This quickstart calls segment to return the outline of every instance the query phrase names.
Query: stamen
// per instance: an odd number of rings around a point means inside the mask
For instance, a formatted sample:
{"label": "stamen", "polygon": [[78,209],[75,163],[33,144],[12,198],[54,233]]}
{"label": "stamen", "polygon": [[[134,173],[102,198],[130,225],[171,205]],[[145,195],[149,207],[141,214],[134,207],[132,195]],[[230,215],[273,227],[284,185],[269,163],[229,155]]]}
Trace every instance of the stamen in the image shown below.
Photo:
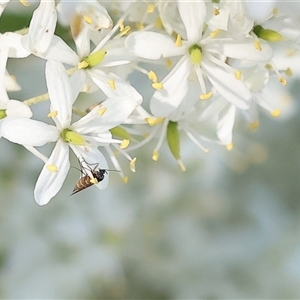
{"label": "stamen", "polygon": [[120,148],[123,149],[127,148],[129,146],[130,142],[128,139],[123,139],[123,140],[120,145]]}
{"label": "stamen", "polygon": [[262,49],[261,45],[259,41],[260,40],[255,40],[254,45],[256,50],[257,49],[259,51],[263,50]]}
{"label": "stamen", "polygon": [[167,58],[166,61],[166,66],[168,69],[172,67],[173,63],[171,59],[169,58]]}
{"label": "stamen", "polygon": [[128,25],[122,30],[120,30],[120,37],[124,36],[124,35],[128,34],[131,29],[129,25]]}
{"label": "stamen", "polygon": [[123,31],[125,26],[124,25],[124,20],[120,19],[118,23],[118,24],[120,28],[120,32],[122,32]]}
{"label": "stamen", "polygon": [[248,125],[248,127],[250,130],[254,130],[258,128],[260,124],[259,121],[255,121],[251,123]]}
{"label": "stamen", "polygon": [[272,117],[279,117],[281,113],[282,112],[278,109],[271,111],[270,113]]}
{"label": "stamen", "polygon": [[161,29],[163,26],[161,18],[158,17],[155,21],[155,26],[157,29]]}
{"label": "stamen", "polygon": [[85,15],[84,14],[83,19],[86,23],[91,24],[93,23],[93,21],[91,17],[87,15]]}
{"label": "stamen", "polygon": [[130,163],[130,168],[132,172],[136,172],[135,165],[137,158],[136,157],[132,159]]}
{"label": "stamen", "polygon": [[210,35],[213,39],[214,38],[221,33],[221,29],[217,29],[217,30],[211,32]]}
{"label": "stamen", "polygon": [[289,68],[287,68],[285,72],[286,75],[290,77],[291,75],[292,77],[293,73],[291,69]]}
{"label": "stamen", "polygon": [[160,82],[154,82],[152,85],[153,88],[157,90],[159,90],[163,88],[163,84]]}
{"label": "stamen", "polygon": [[140,30],[144,29],[144,25],[140,22],[136,22],[135,25],[135,27],[139,30]]}
{"label": "stamen", "polygon": [[148,72],[148,77],[151,81],[152,79],[152,82],[157,82],[157,76],[155,72],[151,70]]}
{"label": "stamen", "polygon": [[180,47],[182,46],[182,40],[180,34],[177,34],[177,37],[175,42],[175,46]]}
{"label": "stamen", "polygon": [[108,83],[112,90],[116,90],[115,82],[114,79],[112,79],[108,81]]}
{"label": "stamen", "polygon": [[229,151],[231,151],[233,148],[233,143],[230,143],[226,145],[226,149]]}
{"label": "stamen", "polygon": [[30,6],[30,3],[26,0],[20,0],[20,2],[23,6],[28,7]]}
{"label": "stamen", "polygon": [[179,166],[182,172],[185,172],[186,170],[186,169],[181,159],[177,160]]}
{"label": "stamen", "polygon": [[82,69],[86,69],[89,65],[90,64],[85,61],[80,61],[82,62],[78,63],[77,68],[78,70]]}
{"label": "stamen", "polygon": [[213,9],[213,14],[216,16],[220,14],[220,11],[216,8]]}
{"label": "stamen", "polygon": [[284,86],[287,84],[287,80],[285,78],[281,77],[277,79],[279,80],[278,81],[281,83],[282,83],[283,87]]}
{"label": "stamen", "polygon": [[202,94],[198,97],[202,100],[207,100],[208,99],[212,96],[212,92],[211,91],[205,94]]}
{"label": "stamen", "polygon": [[107,109],[108,108],[104,107],[102,108],[101,108],[97,111],[100,116],[103,116],[104,112],[105,113]]}
{"label": "stamen", "polygon": [[153,4],[148,4],[147,9],[147,13],[153,13],[155,9],[155,5]]}
{"label": "stamen", "polygon": [[155,162],[156,161],[159,159],[159,154],[158,150],[154,149],[152,154],[152,158]]}
{"label": "stamen", "polygon": [[57,166],[55,165],[47,165],[46,167],[48,171],[56,173],[58,170]]}
{"label": "stamen", "polygon": [[51,112],[46,116],[48,117],[52,117],[52,118],[57,116],[58,115],[58,111],[56,110]]}
{"label": "stamen", "polygon": [[163,122],[164,118],[160,117],[156,117],[158,118],[145,118],[145,121],[151,126],[158,125],[156,124],[161,124]]}
{"label": "stamen", "polygon": [[128,183],[128,176],[124,176],[123,178],[123,182],[126,183]]}
{"label": "stamen", "polygon": [[237,70],[234,74],[236,79],[238,80],[242,79],[241,78],[242,71],[241,70]]}

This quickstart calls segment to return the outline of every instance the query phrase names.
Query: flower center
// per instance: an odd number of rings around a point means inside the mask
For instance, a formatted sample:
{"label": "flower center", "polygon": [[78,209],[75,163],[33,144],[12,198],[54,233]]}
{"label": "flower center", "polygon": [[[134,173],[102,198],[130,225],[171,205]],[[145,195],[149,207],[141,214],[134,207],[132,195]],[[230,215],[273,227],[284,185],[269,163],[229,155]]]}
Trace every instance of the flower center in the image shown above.
{"label": "flower center", "polygon": [[202,59],[202,48],[198,45],[194,44],[196,45],[191,46],[189,49],[190,57],[191,61],[193,64],[194,65],[199,65],[201,63]]}
{"label": "flower center", "polygon": [[7,110],[3,109],[1,110],[0,111],[0,120],[5,118],[7,116],[6,111]]}
{"label": "flower center", "polygon": [[61,138],[62,138],[64,142],[71,143],[78,146],[83,146],[87,145],[87,143],[83,137],[79,134],[78,133],[67,128],[61,132]]}
{"label": "flower center", "polygon": [[89,69],[99,64],[104,58],[107,52],[104,50],[100,50],[98,51],[97,51],[84,58],[79,64],[79,68],[81,68],[85,69],[85,68]]}

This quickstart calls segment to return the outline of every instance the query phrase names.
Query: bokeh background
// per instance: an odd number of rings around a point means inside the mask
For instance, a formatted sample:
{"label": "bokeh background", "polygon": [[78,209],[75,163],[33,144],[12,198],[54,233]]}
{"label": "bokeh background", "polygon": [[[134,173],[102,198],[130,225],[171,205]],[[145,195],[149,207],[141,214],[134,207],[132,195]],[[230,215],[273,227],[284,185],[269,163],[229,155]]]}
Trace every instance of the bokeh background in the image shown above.
{"label": "bokeh background", "polygon": [[[128,184],[123,183],[117,173],[111,173],[109,187],[102,192],[93,187],[73,196],[69,196],[79,175],[77,170],[71,169],[63,189],[46,207],[40,207],[34,202],[33,191],[36,180],[43,165],[41,161],[21,147],[0,138],[0,298],[49,298],[118,299],[259,298],[300,298],[300,161],[299,78],[290,79],[287,89],[294,95],[295,113],[288,118],[272,119],[262,113],[259,128],[250,132],[242,122],[235,130],[235,148],[230,152],[218,146],[212,148],[208,154],[203,154],[186,140],[182,139],[183,159],[187,168],[186,173],[181,173],[165,144],[158,162],[151,161],[152,144],[138,153],[137,172],[130,175]],[[12,98],[23,100],[45,92],[45,83],[43,79],[44,61],[34,58],[10,60],[7,68],[11,74],[17,74],[22,91],[9,94]],[[13,9],[6,11],[1,18],[0,29],[4,32],[14,16],[21,24],[26,25],[31,14],[17,14]],[[47,113],[49,103],[41,103],[32,108],[37,119]],[[77,162],[73,156],[71,165],[76,166]],[[43,151],[52,151],[50,146]]]}

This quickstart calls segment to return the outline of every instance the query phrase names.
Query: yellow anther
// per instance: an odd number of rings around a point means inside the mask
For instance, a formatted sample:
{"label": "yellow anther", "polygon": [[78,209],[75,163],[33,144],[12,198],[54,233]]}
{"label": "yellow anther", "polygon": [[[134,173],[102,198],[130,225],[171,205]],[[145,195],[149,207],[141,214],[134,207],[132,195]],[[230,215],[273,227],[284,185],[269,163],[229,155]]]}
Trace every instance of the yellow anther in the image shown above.
{"label": "yellow anther", "polygon": [[290,77],[291,75],[292,77],[293,73],[291,69],[289,68],[287,68],[285,72],[286,75]]}
{"label": "yellow anther", "polygon": [[80,71],[80,69],[84,69],[88,67],[90,65],[85,61],[80,61],[82,62],[78,63],[77,67]]}
{"label": "yellow anther", "polygon": [[118,25],[119,23],[120,31],[121,33],[123,31],[125,26],[124,25],[124,21],[121,19],[120,18]]}
{"label": "yellow anther", "polygon": [[92,18],[89,16],[88,15],[84,15],[83,18],[84,21],[88,24],[92,24],[93,22]]}
{"label": "yellow anther", "polygon": [[261,45],[259,41],[260,40],[255,40],[254,45],[256,50],[257,49],[259,51],[263,50],[262,49]]}
{"label": "yellow anther", "polygon": [[132,159],[130,163],[130,168],[132,172],[136,172],[135,166],[137,158],[136,157]]}
{"label": "yellow anther", "polygon": [[281,76],[278,80],[284,87],[287,83],[286,79],[282,77]]}
{"label": "yellow anther", "polygon": [[116,150],[113,151],[113,154],[117,157],[118,156],[120,152],[116,149]]}
{"label": "yellow anther", "polygon": [[152,155],[152,159],[155,161],[157,161],[159,158],[159,152],[155,149],[154,148]]}
{"label": "yellow anther", "polygon": [[123,140],[120,145],[120,148],[123,149],[127,148],[129,146],[130,142],[128,139],[123,139]]}
{"label": "yellow anther", "polygon": [[271,111],[270,113],[272,117],[279,117],[281,113],[282,112],[278,109]]}
{"label": "yellow anther", "polygon": [[235,78],[235,79],[240,80],[241,78],[242,71],[241,70],[237,70],[237,72],[236,70],[234,74]]}
{"label": "yellow anther", "polygon": [[141,22],[137,22],[136,21],[135,26],[138,30],[142,30],[144,27],[144,26]]}
{"label": "yellow anther", "polygon": [[229,151],[231,151],[233,148],[233,143],[230,143],[226,145],[226,149]]}
{"label": "yellow anther", "polygon": [[216,16],[220,14],[220,11],[216,8],[213,9],[213,14]]}
{"label": "yellow anther", "polygon": [[176,41],[175,42],[175,46],[180,47],[182,46],[182,40],[180,34],[177,34]]}
{"label": "yellow anther", "polygon": [[214,38],[219,34],[220,34],[221,30],[219,29],[216,30],[211,32],[210,35],[213,39]]}
{"label": "yellow anther", "polygon": [[211,91],[205,94],[202,94],[198,97],[202,100],[207,100],[208,99],[212,96],[212,92]]}
{"label": "yellow anther", "polygon": [[28,7],[29,7],[30,4],[29,3],[27,0],[20,0],[20,2],[23,6]]}
{"label": "yellow anther", "polygon": [[205,155],[206,154],[209,153],[209,149],[207,148],[205,149],[204,150]]}
{"label": "yellow anther", "polygon": [[148,72],[148,78],[153,82],[157,82],[157,76],[155,72],[151,70]]}
{"label": "yellow anther", "polygon": [[159,90],[163,88],[163,84],[160,82],[154,82],[152,85],[153,88],[157,90]]}
{"label": "yellow anther", "polygon": [[56,117],[58,115],[58,111],[56,109],[55,111],[51,111],[47,116],[48,117]]}
{"label": "yellow anther", "polygon": [[58,170],[57,166],[55,165],[47,165],[46,167],[48,171],[56,173]]}
{"label": "yellow anther", "polygon": [[102,107],[104,108],[100,108],[98,111],[98,113],[100,116],[104,116],[102,115],[106,112],[107,108],[106,107]]}
{"label": "yellow anther", "polygon": [[273,66],[270,64],[266,64],[265,66],[267,70],[272,71],[273,70]]}
{"label": "yellow anther", "polygon": [[147,9],[147,13],[153,13],[155,9],[155,5],[153,4],[148,4]]}
{"label": "yellow anther", "polygon": [[128,176],[124,176],[123,178],[123,182],[126,183],[128,183]]}
{"label": "yellow anther", "polygon": [[163,122],[164,118],[160,117],[156,118],[145,118],[145,121],[151,126],[158,125],[156,124],[161,124]]}
{"label": "yellow anther", "polygon": [[167,58],[166,61],[166,66],[168,69],[172,67],[173,63],[171,59],[169,58]]}
{"label": "yellow anther", "polygon": [[259,121],[255,121],[251,123],[248,125],[248,127],[250,130],[254,130],[258,128],[260,124]]}
{"label": "yellow anther", "polygon": [[108,83],[110,87],[112,90],[116,90],[115,82],[114,79],[112,79],[108,81]]}
{"label": "yellow anther", "polygon": [[272,11],[273,15],[274,15],[278,13],[278,9],[276,8],[275,7]]}
{"label": "yellow anther", "polygon": [[90,183],[94,184],[98,184],[98,182],[97,178],[91,178],[90,181]]}
{"label": "yellow anther", "polygon": [[155,26],[157,29],[161,29],[163,26],[161,18],[158,17],[155,21]]}
{"label": "yellow anther", "polygon": [[124,36],[124,35],[128,34],[131,29],[131,28],[128,24],[120,33],[120,37]]}

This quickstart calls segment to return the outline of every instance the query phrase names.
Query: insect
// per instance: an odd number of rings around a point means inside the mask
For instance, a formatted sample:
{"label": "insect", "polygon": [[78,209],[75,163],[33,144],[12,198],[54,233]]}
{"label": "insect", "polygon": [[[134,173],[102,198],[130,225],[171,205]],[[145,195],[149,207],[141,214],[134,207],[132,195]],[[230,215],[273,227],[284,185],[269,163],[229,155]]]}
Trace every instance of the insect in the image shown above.
{"label": "insect", "polygon": [[[99,163],[91,164],[87,163],[83,158],[82,161],[79,160],[80,167],[81,177],[76,183],[71,195],[73,195],[89,187],[102,181],[109,170],[103,169],[98,168]],[[87,167],[83,166],[83,162],[85,163]]]}

